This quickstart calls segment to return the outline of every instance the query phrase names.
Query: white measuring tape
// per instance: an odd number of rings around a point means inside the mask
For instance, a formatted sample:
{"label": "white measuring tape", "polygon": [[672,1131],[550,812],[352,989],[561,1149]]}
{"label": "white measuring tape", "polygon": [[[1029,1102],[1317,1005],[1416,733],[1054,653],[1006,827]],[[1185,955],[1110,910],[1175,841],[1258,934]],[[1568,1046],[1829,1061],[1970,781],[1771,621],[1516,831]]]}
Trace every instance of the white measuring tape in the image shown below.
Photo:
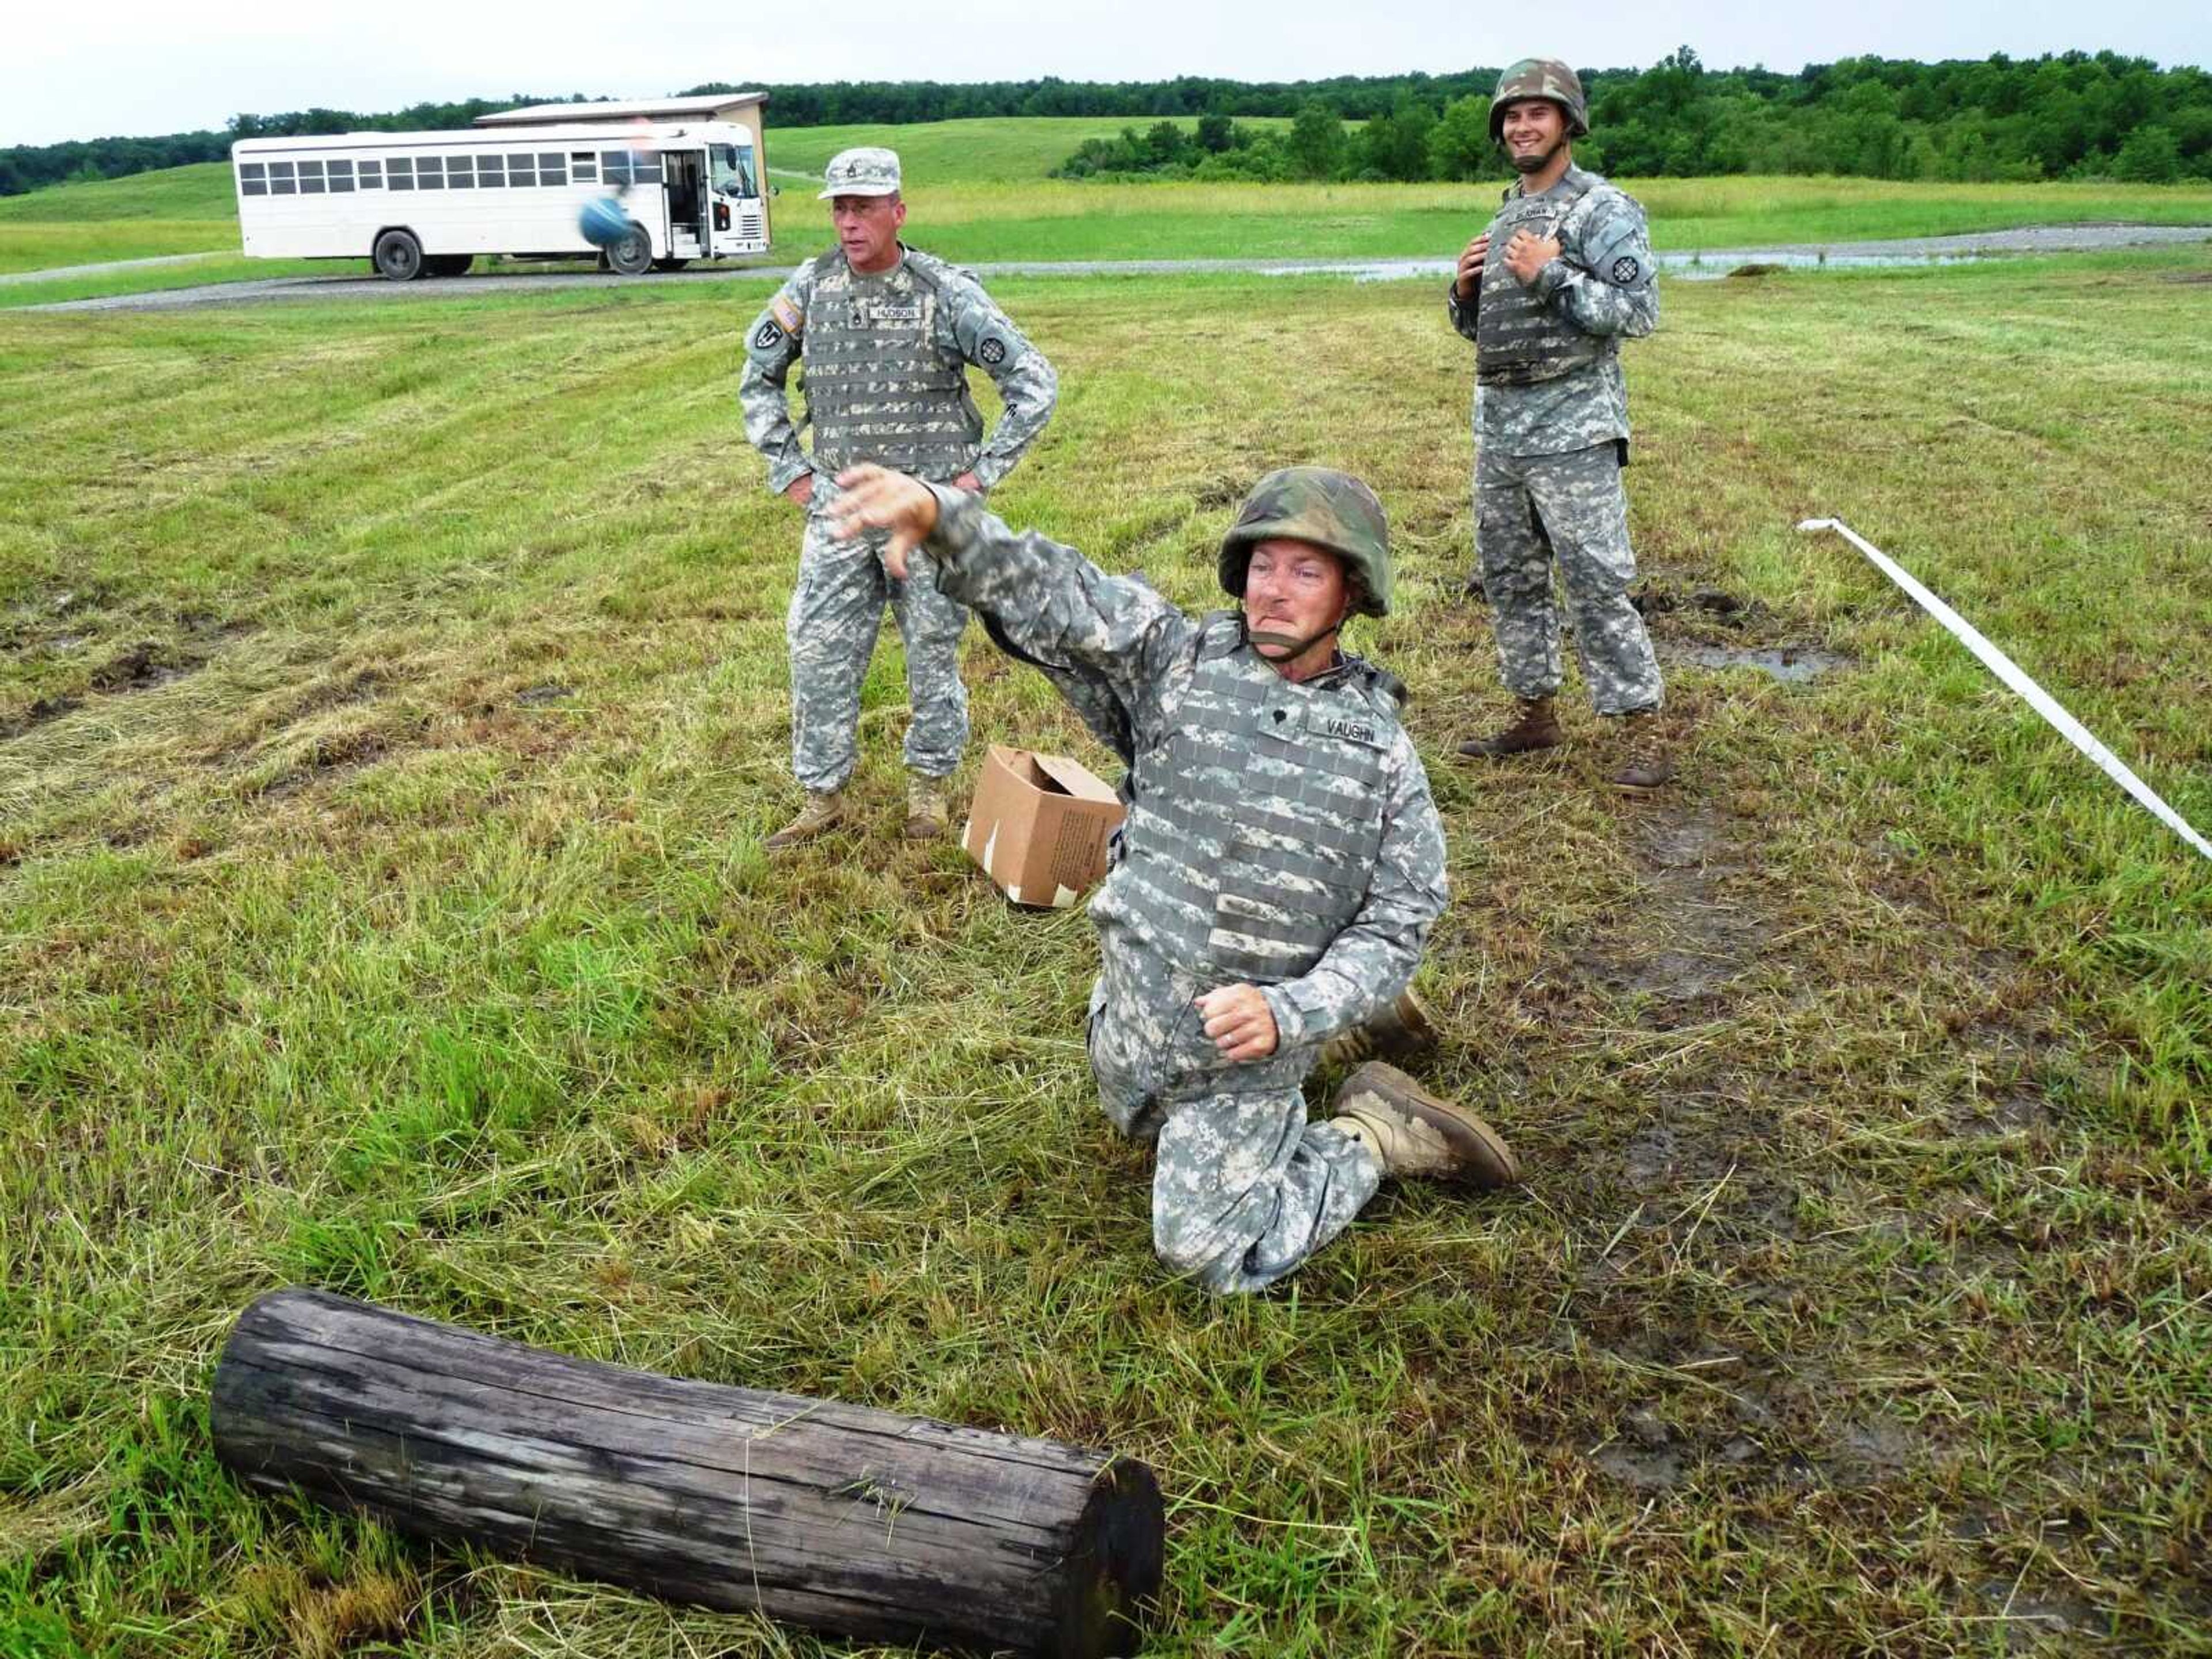
{"label": "white measuring tape", "polygon": [[2105,773],[2207,858],[2212,860],[2212,845],[2000,649],[1905,569],[1838,519],[1824,518],[1804,520],[1796,527],[1806,533],[1829,531],[1840,534],[1965,645],[2008,687],[2019,695]]}

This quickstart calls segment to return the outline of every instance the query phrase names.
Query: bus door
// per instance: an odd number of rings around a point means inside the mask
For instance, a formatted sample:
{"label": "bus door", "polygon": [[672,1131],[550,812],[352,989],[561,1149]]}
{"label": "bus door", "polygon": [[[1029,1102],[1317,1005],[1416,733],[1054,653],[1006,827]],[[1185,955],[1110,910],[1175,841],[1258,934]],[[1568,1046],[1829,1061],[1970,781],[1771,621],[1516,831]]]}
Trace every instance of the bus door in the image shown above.
{"label": "bus door", "polygon": [[690,258],[702,256],[708,252],[706,155],[702,150],[665,151],[661,156],[668,212],[668,250],[671,258]]}

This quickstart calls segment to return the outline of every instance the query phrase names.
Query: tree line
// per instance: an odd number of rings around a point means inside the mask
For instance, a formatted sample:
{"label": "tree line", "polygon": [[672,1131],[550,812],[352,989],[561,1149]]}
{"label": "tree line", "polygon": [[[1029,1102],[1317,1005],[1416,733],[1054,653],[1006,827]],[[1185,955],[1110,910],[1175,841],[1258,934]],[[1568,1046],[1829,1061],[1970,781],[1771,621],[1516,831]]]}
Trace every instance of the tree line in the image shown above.
{"label": "tree line", "polygon": [[[1581,70],[1592,98],[1594,134],[1577,145],[1578,161],[1623,176],[1700,176],[1744,173],[1851,174],[1905,179],[2109,179],[2154,183],[2212,178],[2212,74],[2106,52],[1936,62],[1855,58],[1789,74],[1757,68],[1709,70],[1686,46],[1648,69]],[[1487,102],[1498,70],[1263,83],[1191,76],[1154,82],[832,82],[768,86],[775,125],[898,124],[984,117],[1054,116],[1152,118],[1153,125],[1081,147],[1061,169],[1069,176],[1438,179],[1486,178],[1499,169],[1487,136]],[[369,114],[324,109],[234,117],[224,130],[0,149],[0,196],[70,179],[105,178],[225,157],[238,137],[462,126],[486,111],[562,100],[518,94]],[[1288,132],[1251,128],[1238,118],[1291,117]],[[744,89],[710,82],[685,94]],[[1200,132],[1162,121],[1201,117]]]}
{"label": "tree line", "polygon": [[[2145,60],[2107,53],[1928,64],[1861,58],[1785,76],[1761,70],[1709,71],[1686,46],[1646,70],[1583,70],[1594,131],[1575,144],[1577,163],[1624,177],[1705,176],[1746,173],[1854,175],[1899,179],[1976,181],[2069,179],[2162,183],[2212,178],[2212,76],[2191,66],[2163,70]],[[1083,143],[1056,171],[1057,176],[1285,179],[1479,179],[1497,175],[1501,163],[1488,132],[1491,72],[1478,72],[1476,90],[1445,95],[1401,87],[1352,131],[1342,122],[1351,112],[1317,95],[1303,100],[1287,130],[1256,129],[1218,111],[1201,115],[1194,131],[1168,119]]]}

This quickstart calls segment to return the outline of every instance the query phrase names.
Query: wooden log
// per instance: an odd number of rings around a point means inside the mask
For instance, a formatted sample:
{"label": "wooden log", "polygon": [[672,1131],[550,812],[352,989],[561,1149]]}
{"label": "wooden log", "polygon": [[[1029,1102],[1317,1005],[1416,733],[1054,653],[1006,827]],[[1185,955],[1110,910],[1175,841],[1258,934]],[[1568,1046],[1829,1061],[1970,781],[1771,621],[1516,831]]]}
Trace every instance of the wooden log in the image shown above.
{"label": "wooden log", "polygon": [[863,1407],[655,1375],[562,1356],[324,1293],[295,1288],[259,1297],[240,1318],[218,1364],[210,1414],[221,1460],[252,1486],[368,1510],[417,1535],[468,1540],[677,1601],[764,1614],[839,1635],[995,1652],[1095,1659],[1135,1651],[1139,1616],[1161,1584],[1165,1516],[1155,1477],[1144,1462]]}

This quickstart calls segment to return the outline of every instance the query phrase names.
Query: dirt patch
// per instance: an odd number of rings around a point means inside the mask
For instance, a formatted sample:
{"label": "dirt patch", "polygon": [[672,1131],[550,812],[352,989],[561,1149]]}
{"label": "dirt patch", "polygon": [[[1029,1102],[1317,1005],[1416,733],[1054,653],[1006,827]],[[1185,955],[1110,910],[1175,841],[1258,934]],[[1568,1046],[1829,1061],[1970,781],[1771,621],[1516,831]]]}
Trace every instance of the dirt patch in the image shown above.
{"label": "dirt patch", "polygon": [[1744,873],[1730,847],[1724,821],[1701,808],[1668,810],[1637,826],[1636,838],[1650,872],[1632,914],[1632,930],[1582,951],[1572,958],[1577,968],[1607,989],[1674,1003],[1695,1002],[1716,991],[1746,969],[1772,928],[1726,890],[1729,880]]}
{"label": "dirt patch", "polygon": [[32,730],[82,706],[82,699],[66,695],[58,695],[36,699],[19,714],[0,721],[0,742],[20,738]]}
{"label": "dirt patch", "polygon": [[176,653],[155,641],[142,641],[124,648],[93,674],[90,685],[97,691],[112,694],[141,691],[172,682],[203,665],[198,659]]}
{"label": "dirt patch", "polygon": [[526,708],[542,707],[572,699],[577,695],[574,688],[560,684],[550,682],[526,689],[517,693],[514,701],[520,706]]}
{"label": "dirt patch", "polygon": [[1716,669],[1753,668],[1785,684],[1800,684],[1855,665],[1854,658],[1816,646],[1786,644],[1771,647],[1733,647],[1700,643],[1670,643],[1659,652],[1662,660]]}
{"label": "dirt patch", "polygon": [[333,775],[364,767],[381,757],[390,746],[386,734],[373,730],[330,734],[316,740],[298,764],[270,782],[260,793],[263,799],[277,800],[296,795],[309,786],[326,781]]}

